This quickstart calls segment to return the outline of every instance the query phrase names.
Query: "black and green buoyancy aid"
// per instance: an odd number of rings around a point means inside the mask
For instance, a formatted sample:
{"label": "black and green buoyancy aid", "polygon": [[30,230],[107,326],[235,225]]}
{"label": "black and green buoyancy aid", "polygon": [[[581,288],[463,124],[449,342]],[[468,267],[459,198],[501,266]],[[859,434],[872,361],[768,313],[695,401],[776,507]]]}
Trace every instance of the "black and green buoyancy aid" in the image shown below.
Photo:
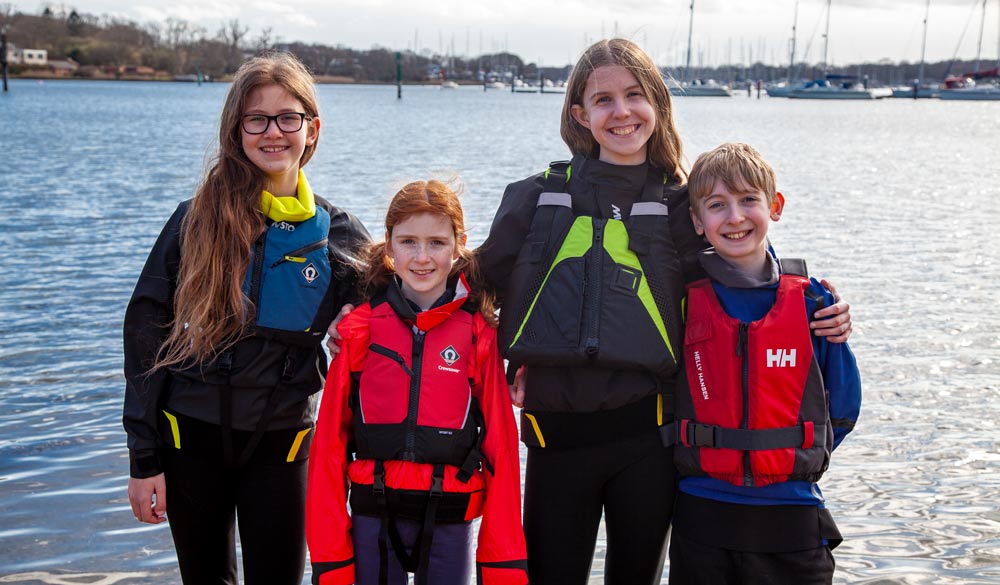
{"label": "black and green buoyancy aid", "polygon": [[550,165],[525,244],[521,248],[512,276],[499,330],[501,345],[513,368],[525,363],[546,366],[592,366],[626,369],[643,369],[666,377],[676,372],[683,341],[681,319],[682,275],[668,224],[668,208],[664,201],[665,174],[650,170],[641,196],[623,219],[575,215],[574,195],[565,191],[573,169],[566,161]]}

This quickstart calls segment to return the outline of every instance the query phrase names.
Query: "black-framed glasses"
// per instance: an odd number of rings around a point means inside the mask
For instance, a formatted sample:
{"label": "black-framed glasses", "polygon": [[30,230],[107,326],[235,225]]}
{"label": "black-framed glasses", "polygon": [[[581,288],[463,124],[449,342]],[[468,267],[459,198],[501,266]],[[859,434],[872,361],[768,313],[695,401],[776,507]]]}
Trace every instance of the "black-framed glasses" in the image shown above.
{"label": "black-framed glasses", "polygon": [[242,119],[242,128],[246,133],[254,135],[262,134],[266,132],[272,120],[280,131],[286,133],[294,133],[300,131],[307,117],[311,119],[307,114],[298,112],[288,112],[275,115],[253,114],[244,115]]}

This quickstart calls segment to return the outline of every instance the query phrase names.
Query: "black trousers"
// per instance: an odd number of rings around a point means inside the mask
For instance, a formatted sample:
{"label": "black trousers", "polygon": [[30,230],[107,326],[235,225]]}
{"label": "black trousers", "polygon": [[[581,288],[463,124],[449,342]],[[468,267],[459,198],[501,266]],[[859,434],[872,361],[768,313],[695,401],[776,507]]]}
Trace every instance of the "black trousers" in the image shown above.
{"label": "black trousers", "polygon": [[658,434],[654,432],[592,446],[569,449],[528,448],[524,510],[524,524],[528,553],[529,580],[534,585],[584,585],[588,583],[601,516],[603,510],[607,535],[607,550],[605,560],[605,583],[609,585],[637,585],[660,583],[676,484],[671,449],[664,448]]}
{"label": "black trousers", "polygon": [[689,539],[675,532],[671,535],[669,585],[828,585],[832,583],[835,565],[832,553],[827,546],[792,552],[772,553],[760,553],[739,551],[705,545]]}
{"label": "black trousers", "polygon": [[291,462],[265,462],[255,454],[246,465],[238,468],[227,467],[214,458],[196,458],[168,448],[163,450],[166,485],[167,515],[177,554],[184,585],[220,584],[238,585],[235,540],[237,518],[243,557],[244,581],[245,585],[299,585],[303,578],[305,562],[305,494],[308,459]]}

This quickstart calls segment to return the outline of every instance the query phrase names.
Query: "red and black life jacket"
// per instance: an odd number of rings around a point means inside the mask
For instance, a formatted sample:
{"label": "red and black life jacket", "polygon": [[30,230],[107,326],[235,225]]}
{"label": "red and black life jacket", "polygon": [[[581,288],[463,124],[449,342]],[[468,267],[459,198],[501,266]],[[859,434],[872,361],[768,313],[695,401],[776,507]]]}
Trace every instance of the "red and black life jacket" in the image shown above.
{"label": "red and black life jacket", "polygon": [[362,372],[353,373],[352,401],[356,458],[380,461],[394,460],[436,464],[449,464],[460,468],[459,479],[466,482],[480,463],[484,425],[482,413],[473,394],[468,372],[475,349],[472,309],[463,308],[466,298],[464,294],[444,306],[417,314],[408,306],[396,287],[390,286],[385,296],[372,301],[369,353]]}
{"label": "red and black life jacket", "polygon": [[677,406],[678,440],[674,457],[679,471],[686,475],[706,475],[738,485],[756,487],[792,480],[817,481],[828,466],[833,437],[822,375],[814,357],[804,295],[810,283],[807,277],[784,273],[780,278],[775,304],[763,319],[746,324],[726,314],[707,278],[688,285],[687,318],[684,353],[686,373],[678,389]]}

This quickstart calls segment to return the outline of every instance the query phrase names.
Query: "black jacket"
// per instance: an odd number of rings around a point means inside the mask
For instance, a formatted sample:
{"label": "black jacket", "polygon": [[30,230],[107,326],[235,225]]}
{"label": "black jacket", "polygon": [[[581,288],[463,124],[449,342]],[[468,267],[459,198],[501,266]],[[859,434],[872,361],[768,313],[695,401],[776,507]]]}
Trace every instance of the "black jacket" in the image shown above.
{"label": "black jacket", "polygon": [[[321,342],[313,347],[293,346],[257,335],[251,335],[236,343],[231,350],[231,367],[228,375],[221,375],[216,363],[149,371],[173,320],[173,302],[181,259],[180,246],[181,223],[190,206],[190,200],[181,203],[166,224],[151,251],[127,307],[124,322],[124,371],[126,382],[123,423],[128,436],[132,477],[152,477],[161,471],[157,450],[161,446],[158,428],[158,411],[164,408],[212,424],[220,424],[219,388],[224,383],[233,388],[232,428],[243,430],[254,429],[270,393],[285,372],[287,381],[278,397],[275,411],[267,430],[289,428],[310,423],[314,415],[315,401],[311,396],[321,389],[327,366],[326,357]],[[369,240],[369,233],[354,216],[317,196],[316,205],[328,211],[331,219],[328,246],[334,278],[323,303],[325,328],[345,303],[357,303],[357,273],[348,260]]]}

